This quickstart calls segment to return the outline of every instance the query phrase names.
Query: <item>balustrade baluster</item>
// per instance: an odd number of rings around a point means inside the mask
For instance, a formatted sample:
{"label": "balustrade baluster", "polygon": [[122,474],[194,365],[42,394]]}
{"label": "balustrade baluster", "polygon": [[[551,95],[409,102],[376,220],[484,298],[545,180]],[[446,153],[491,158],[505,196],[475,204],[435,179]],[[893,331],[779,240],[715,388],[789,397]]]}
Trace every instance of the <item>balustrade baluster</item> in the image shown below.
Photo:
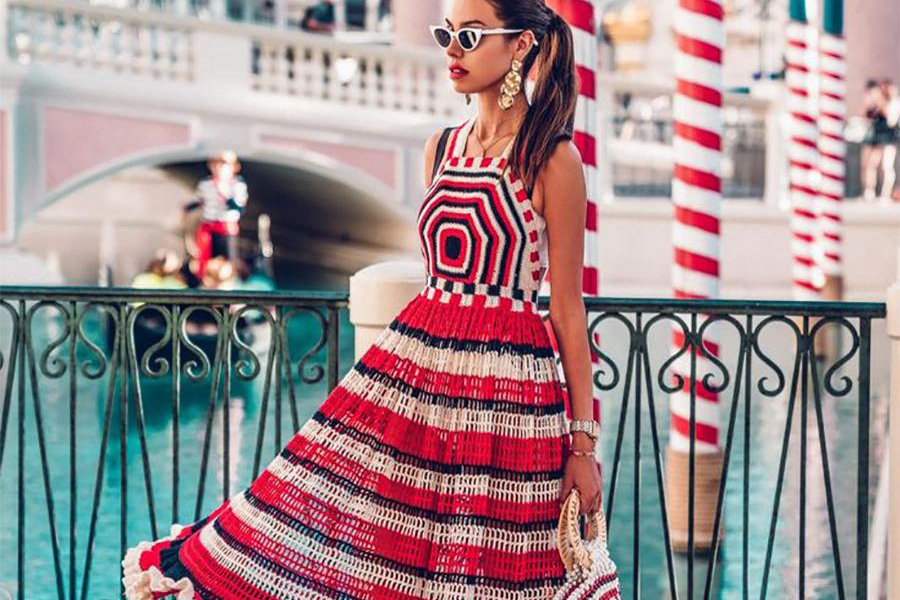
{"label": "balustrade baluster", "polygon": [[311,92],[310,96],[315,99],[321,99],[325,97],[325,68],[324,64],[325,58],[324,52],[321,48],[315,47],[311,51],[311,58],[309,66],[309,71],[311,88]]}

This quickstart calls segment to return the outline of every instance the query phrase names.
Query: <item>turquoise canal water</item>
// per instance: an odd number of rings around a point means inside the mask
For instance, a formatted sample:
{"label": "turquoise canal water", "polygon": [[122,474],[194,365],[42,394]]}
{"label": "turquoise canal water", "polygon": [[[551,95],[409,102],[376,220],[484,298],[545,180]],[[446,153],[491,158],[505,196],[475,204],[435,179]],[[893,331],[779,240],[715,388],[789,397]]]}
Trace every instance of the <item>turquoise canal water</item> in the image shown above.
{"label": "turquoise canal water", "polygon": [[[107,377],[92,381],[80,375],[76,380],[75,519],[75,555],[70,555],[70,403],[68,374],[58,379],[39,378],[39,402],[43,421],[64,596],[69,599],[70,564],[74,563],[76,597],[80,597],[105,411]],[[192,521],[196,499],[210,385],[182,381],[179,504],[177,516],[173,514],[171,379],[142,380],[147,442],[159,535],[168,535],[167,523]],[[787,405],[786,394],[774,399],[754,396],[751,410],[748,580],[750,596],[758,599]],[[26,389],[24,432],[24,484],[25,598],[36,600],[58,598],[48,502],[44,488],[31,389]],[[822,409],[827,431],[844,579],[848,596],[854,591],[855,574],[857,401],[853,395],[843,400],[826,399]],[[120,468],[119,413],[113,410],[109,446],[101,465],[99,508],[87,599],[110,600],[119,596],[121,481]],[[815,412],[809,411],[806,598],[837,599],[834,565],[815,426]],[[654,599],[668,597],[668,582],[647,403],[641,409],[642,444],[640,510],[641,596]],[[770,599],[797,598],[799,510],[799,435],[793,435],[768,587]],[[732,599],[742,598],[743,408],[741,404],[727,489],[724,524],[725,534],[713,598]],[[242,489],[252,478],[252,461],[263,408],[261,377],[252,382],[235,381],[228,409],[230,495]],[[16,389],[0,474],[0,600],[17,591],[17,560],[18,402]],[[611,520],[610,545],[621,575],[625,598],[633,597],[634,432],[634,402],[630,404],[619,479]],[[126,423],[127,487],[127,543],[152,537],[138,433],[133,409]],[[205,493],[201,500],[201,515],[213,510],[225,496],[223,412],[220,405],[213,420],[211,452]],[[275,401],[271,401],[266,412],[262,467],[287,442],[293,430],[287,396],[283,391],[280,436],[276,435]],[[621,404],[621,389],[603,396],[605,486],[610,486],[615,435]],[[325,397],[325,383],[298,386],[298,420],[305,423]],[[344,375],[353,363],[353,332],[345,310],[341,315],[340,376]],[[883,440],[883,403],[876,398],[872,410],[872,449],[875,456]],[[313,320],[294,332],[292,348],[309,349],[319,336]],[[676,555],[675,568],[681,599],[686,597],[686,558]],[[624,358],[622,341],[612,332],[602,338],[612,356]],[[701,597],[707,562],[698,558],[695,582],[696,598]],[[661,422],[666,423],[666,397],[656,392],[654,405]],[[58,325],[46,320],[45,339],[60,335]],[[99,340],[98,323],[88,323],[89,334]],[[873,486],[879,469],[873,464],[871,474]],[[2,338],[5,355],[9,337],[7,330]],[[324,350],[314,363],[324,365]],[[79,352],[79,363],[91,356]],[[799,402],[794,424],[800,423]],[[666,427],[660,431],[664,448]]]}

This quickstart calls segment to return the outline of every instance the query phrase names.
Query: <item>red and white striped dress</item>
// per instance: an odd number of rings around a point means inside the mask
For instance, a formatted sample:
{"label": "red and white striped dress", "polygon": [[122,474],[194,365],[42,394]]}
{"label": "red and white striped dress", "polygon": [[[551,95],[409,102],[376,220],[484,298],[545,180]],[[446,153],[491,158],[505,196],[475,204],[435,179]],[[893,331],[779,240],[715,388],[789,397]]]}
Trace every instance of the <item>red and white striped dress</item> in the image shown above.
{"label": "red and white striped dress", "polygon": [[474,118],[452,130],[442,164],[418,211],[417,223],[426,270],[425,286],[392,321],[264,472],[249,486],[200,521],[183,528],[176,525],[170,538],[136,545],[123,560],[127,599],[144,600],[175,594],[179,600],[469,600],[548,600],[566,577],[555,543],[564,457],[569,448],[565,428],[565,397],[550,342],[535,303],[547,262],[545,222],[533,209],[522,182],[505,169],[512,143],[499,157],[464,157],[463,153]]}

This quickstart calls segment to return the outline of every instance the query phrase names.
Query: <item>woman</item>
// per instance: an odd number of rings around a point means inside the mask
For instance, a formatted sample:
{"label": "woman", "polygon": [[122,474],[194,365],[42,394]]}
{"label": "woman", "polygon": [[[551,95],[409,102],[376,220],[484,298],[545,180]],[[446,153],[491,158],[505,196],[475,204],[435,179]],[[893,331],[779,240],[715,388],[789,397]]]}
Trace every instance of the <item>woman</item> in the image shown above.
{"label": "woman", "polygon": [[863,100],[863,112],[869,123],[868,131],[862,142],[861,157],[862,178],[864,190],[863,199],[867,201],[875,201],[878,178],[878,171],[882,164],[885,147],[891,142],[893,135],[887,120],[887,101],[884,90],[875,79],[867,81],[865,94]]}
{"label": "woman", "polygon": [[888,79],[881,81],[881,86],[885,100],[885,125],[887,130],[884,136],[885,143],[881,162],[882,172],[882,185],[880,195],[881,203],[890,203],[894,197],[894,191],[896,180],[896,169],[898,146],[900,142],[900,96],[897,85]]}
{"label": "woman", "polygon": [[[562,500],[573,485],[580,491],[583,513],[599,508],[601,480],[593,454],[596,432],[592,415],[590,363],[581,282],[586,195],[582,164],[570,137],[577,91],[572,35],[566,23],[540,0],[455,0],[445,23],[432,28],[457,92],[477,96],[478,115],[431,137],[426,144],[425,197],[418,210],[417,223],[426,270],[425,287],[399,313],[259,478],[200,522],[174,529],[172,539],[138,544],[123,560],[128,599],[142,600],[178,590],[178,598],[310,600],[324,599],[399,600],[433,599],[548,600],[566,577],[556,546],[556,526]],[[548,334],[536,309],[538,288],[549,264],[553,277],[550,317],[559,344],[573,415],[571,434],[565,417],[565,395]],[[535,63],[536,86],[529,106],[521,83]]]}

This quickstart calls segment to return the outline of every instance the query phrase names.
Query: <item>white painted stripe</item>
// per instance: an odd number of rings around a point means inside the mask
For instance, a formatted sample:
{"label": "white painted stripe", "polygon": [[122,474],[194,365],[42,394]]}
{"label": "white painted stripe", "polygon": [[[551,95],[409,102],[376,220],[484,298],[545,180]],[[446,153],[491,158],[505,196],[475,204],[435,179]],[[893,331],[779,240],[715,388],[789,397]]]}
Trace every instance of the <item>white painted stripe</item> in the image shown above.
{"label": "white painted stripe", "polygon": [[847,44],[845,38],[832,35],[833,34],[823,33],[819,39],[820,46],[823,51],[843,55],[845,56],[847,51]]}
{"label": "white painted stripe", "polygon": [[701,272],[686,269],[674,263],[672,267],[673,283],[674,287],[682,291],[714,298],[718,296],[719,282],[718,278],[700,273]]}
{"label": "white painted stripe", "polygon": [[678,203],[687,208],[701,212],[706,212],[708,207],[717,204],[720,197],[718,193],[704,189],[691,186],[681,180],[673,179],[672,184],[672,190],[673,196],[678,196]]}
{"label": "white painted stripe", "polygon": [[717,177],[721,177],[721,166],[722,156],[720,151],[707,148],[692,141],[687,140],[676,135],[673,139],[673,148],[676,164],[687,167],[713,175]]}
{"label": "white painted stripe", "polygon": [[711,87],[710,82],[722,81],[722,63],[716,63],[679,52],[675,54],[674,71],[677,74],[685,74],[682,78]]}
{"label": "white painted stripe", "polygon": [[710,44],[719,48],[723,48],[725,44],[725,35],[724,28],[721,21],[700,13],[677,7],[674,16],[674,27],[676,31],[683,32],[687,35],[693,38]]}
{"label": "white painted stripe", "polygon": [[[669,444],[673,450],[684,453],[688,453],[690,449],[690,442],[688,437],[682,435],[676,431],[670,431]],[[708,454],[718,452],[718,447],[696,439],[695,444],[695,449],[698,454]]]}
{"label": "white painted stripe", "polygon": [[[714,426],[719,422],[720,406],[718,402],[712,402],[697,395],[695,399],[695,418],[697,422]],[[670,395],[672,412],[681,416],[686,419],[690,419],[690,394],[685,391],[676,391]],[[698,363],[696,374],[696,388],[702,388],[702,380],[705,375],[710,372],[714,373],[713,383],[721,383],[721,376],[715,377],[716,371],[701,370]],[[690,380],[689,364],[687,370],[673,369],[673,371],[684,375],[686,381]],[[667,383],[672,384],[671,380]]]}
{"label": "white painted stripe", "polygon": [[714,259],[719,256],[720,248],[720,236],[705,231],[676,220],[673,223],[673,240],[676,248],[680,248],[698,255],[704,256]]}
{"label": "white painted stripe", "polygon": [[[697,123],[704,123],[703,129],[717,133],[721,133],[721,108],[704,102],[700,102],[680,94],[675,94],[673,101],[673,114],[678,115],[691,115],[691,121]],[[681,122],[680,117],[677,121]]]}
{"label": "white painted stripe", "polygon": [[820,96],[820,111],[829,114],[822,120],[836,120],[831,115],[842,117],[846,115],[846,105],[845,103],[826,96]]}

